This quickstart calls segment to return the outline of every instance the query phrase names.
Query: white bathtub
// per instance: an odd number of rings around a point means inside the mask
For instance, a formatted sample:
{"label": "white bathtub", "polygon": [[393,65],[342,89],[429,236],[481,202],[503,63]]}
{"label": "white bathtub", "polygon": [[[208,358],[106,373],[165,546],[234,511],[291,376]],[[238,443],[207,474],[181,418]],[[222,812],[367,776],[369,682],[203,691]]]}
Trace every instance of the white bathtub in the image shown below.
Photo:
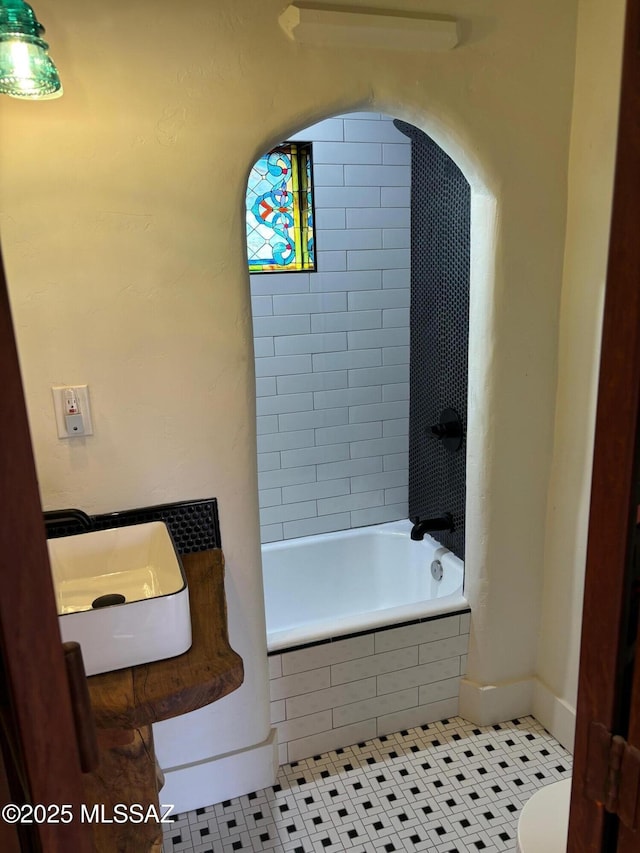
{"label": "white bathtub", "polygon": [[[373,526],[271,543],[262,546],[262,555],[268,646],[270,652],[397,624],[465,610],[470,607],[463,594],[463,562],[429,536],[420,541],[410,540],[411,521],[404,520]],[[430,567],[433,559],[439,559],[445,572],[439,582],[432,578]]]}

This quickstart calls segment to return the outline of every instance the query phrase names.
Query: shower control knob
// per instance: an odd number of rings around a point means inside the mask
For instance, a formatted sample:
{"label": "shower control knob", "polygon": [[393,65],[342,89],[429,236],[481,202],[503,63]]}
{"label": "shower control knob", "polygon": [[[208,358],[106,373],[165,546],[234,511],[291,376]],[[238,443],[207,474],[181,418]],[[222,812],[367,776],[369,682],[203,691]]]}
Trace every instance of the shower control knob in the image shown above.
{"label": "shower control knob", "polygon": [[446,408],[441,413],[439,422],[427,429],[427,434],[440,440],[445,448],[451,452],[454,452],[460,449],[463,439],[463,428],[462,421],[457,411],[452,408]]}
{"label": "shower control knob", "polygon": [[450,424],[437,423],[437,424],[431,426],[431,431],[436,437],[441,438],[447,437],[450,433]]}

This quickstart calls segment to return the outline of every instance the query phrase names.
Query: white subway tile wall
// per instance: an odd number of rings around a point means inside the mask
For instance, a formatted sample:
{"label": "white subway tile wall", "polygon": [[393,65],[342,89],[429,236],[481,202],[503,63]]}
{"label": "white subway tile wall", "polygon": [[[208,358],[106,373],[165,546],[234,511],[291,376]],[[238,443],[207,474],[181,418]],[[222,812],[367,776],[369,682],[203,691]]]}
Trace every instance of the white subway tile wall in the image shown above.
{"label": "white subway tile wall", "polygon": [[465,613],[399,627],[380,630],[345,639],[280,653],[269,657],[272,722],[278,730],[281,763],[309,758],[325,749],[343,748],[361,740],[363,730],[373,737],[457,715],[460,678],[465,673],[470,624],[469,615]]}
{"label": "white subway tile wall", "polygon": [[[316,228],[317,272],[251,275],[251,283],[256,369],[260,501],[263,542],[332,531],[407,517],[410,254],[410,140],[396,129],[390,117],[374,113],[355,113],[327,120],[291,137],[313,143]],[[398,714],[398,709],[389,705],[387,713]],[[345,731],[354,728],[345,721]]]}

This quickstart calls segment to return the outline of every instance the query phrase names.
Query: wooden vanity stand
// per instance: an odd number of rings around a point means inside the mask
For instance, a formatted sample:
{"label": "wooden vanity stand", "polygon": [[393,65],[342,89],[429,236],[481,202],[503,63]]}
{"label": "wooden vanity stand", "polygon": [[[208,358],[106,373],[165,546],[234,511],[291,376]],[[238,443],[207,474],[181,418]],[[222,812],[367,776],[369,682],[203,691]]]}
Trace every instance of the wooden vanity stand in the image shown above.
{"label": "wooden vanity stand", "polygon": [[[110,818],[115,804],[154,806],[159,809],[158,793],[164,781],[155,759],[151,724],[206,706],[241,686],[244,676],[242,659],[230,648],[227,632],[226,601],[224,591],[224,560],[221,550],[216,549],[183,556],[182,561],[188,580],[193,641],[190,650],[177,657],[89,677],[87,681],[98,736],[99,766],[84,776],[84,801],[89,811],[96,805]],[[142,823],[112,823],[92,822],[95,853],[162,853],[162,825],[153,821]]]}

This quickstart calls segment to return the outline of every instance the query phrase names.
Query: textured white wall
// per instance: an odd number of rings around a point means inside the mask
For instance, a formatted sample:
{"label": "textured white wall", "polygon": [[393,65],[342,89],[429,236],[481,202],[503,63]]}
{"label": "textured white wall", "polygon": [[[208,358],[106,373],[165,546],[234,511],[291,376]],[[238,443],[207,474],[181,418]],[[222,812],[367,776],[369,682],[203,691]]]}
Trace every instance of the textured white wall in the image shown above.
{"label": "textured white wall", "polygon": [[[73,504],[92,512],[215,494],[219,499],[232,642],[245,660],[246,682],[238,692],[174,725],[163,746],[165,763],[195,761],[262,741],[268,730],[257,499],[254,373],[243,211],[247,172],[262,151],[321,118],[360,108],[392,114],[423,128],[458,162],[472,186],[472,258],[469,477],[467,587],[474,611],[468,673],[481,684],[531,675],[535,668],[548,476],[551,463],[558,318],[565,225],[567,165],[574,63],[576,1],[450,0],[447,13],[461,18],[462,43],[451,52],[429,54],[340,47],[313,48],[289,42],[277,25],[281,0],[195,0],[186,8],[167,0],[115,0],[111,3],[41,0],[37,8],[64,80],[65,97],[45,103],[2,102],[0,170],[1,228],[41,491],[46,508]],[[82,382],[91,385],[96,435],[73,444],[56,439],[49,386]],[[442,13],[440,0],[389,0],[384,6]]]}
{"label": "textured white wall", "polygon": [[[567,236],[560,319],[560,340],[553,465],[549,489],[544,568],[544,588],[536,672],[544,687],[570,710],[575,710],[579,659],[583,587],[586,550],[602,310],[605,286],[617,128],[618,98],[625,0],[582,0],[580,9],[570,158]],[[543,688],[536,714],[547,727],[554,727],[554,718],[564,716]],[[570,747],[574,734],[570,728],[564,736]]]}

